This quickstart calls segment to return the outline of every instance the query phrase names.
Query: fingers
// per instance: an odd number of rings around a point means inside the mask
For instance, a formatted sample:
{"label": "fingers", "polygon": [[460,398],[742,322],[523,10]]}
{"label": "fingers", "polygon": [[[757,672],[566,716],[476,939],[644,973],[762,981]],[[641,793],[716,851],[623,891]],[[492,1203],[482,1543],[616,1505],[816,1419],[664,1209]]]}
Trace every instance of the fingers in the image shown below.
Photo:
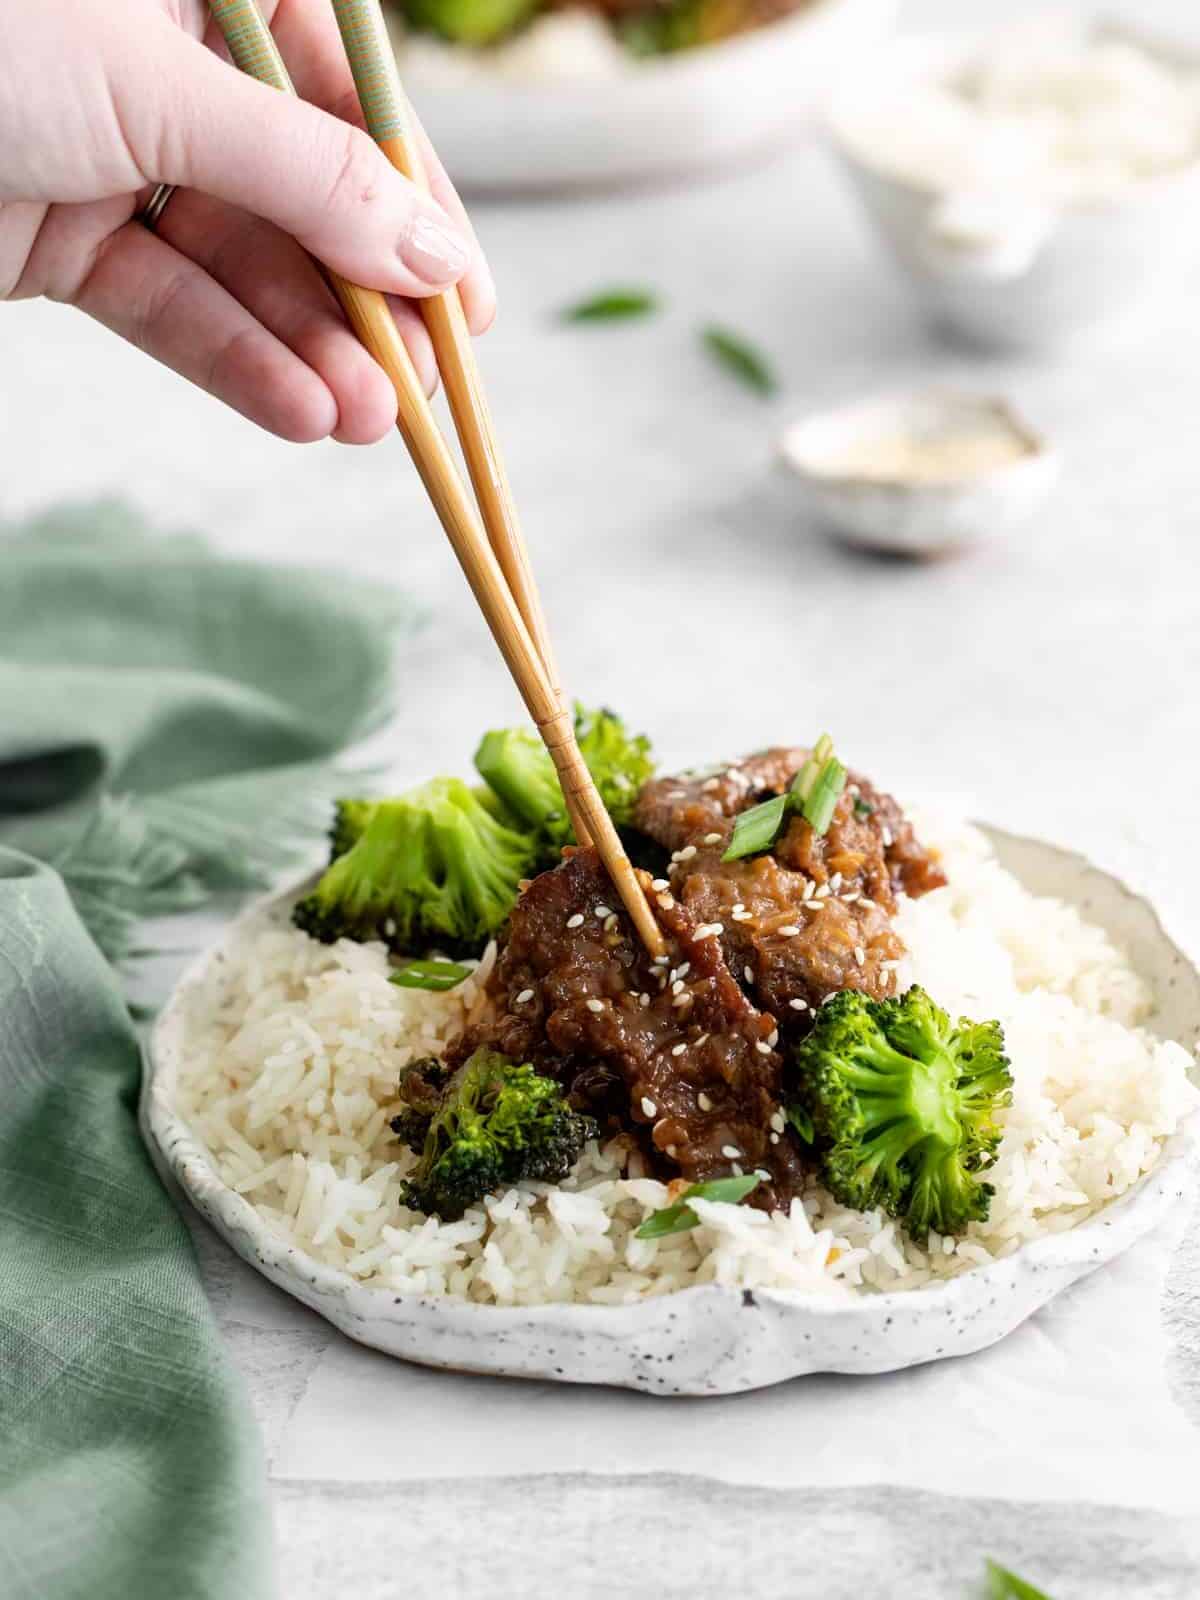
{"label": "fingers", "polygon": [[195,188],[274,222],[332,268],[358,283],[394,294],[421,297],[444,289],[468,271],[473,247],[437,203],[401,176],[363,132],[296,97],[284,95],[245,76],[177,30],[167,30],[157,41],[165,93],[175,97],[170,107],[127,108],[129,142],[136,151],[149,146],[144,170],[156,179]]}
{"label": "fingers", "polygon": [[326,382],[202,269],[139,224],[130,222],[111,236],[73,302],[121,336],[272,433],[294,442],[310,442],[327,436],[338,425],[338,406]]}
{"label": "fingers", "polygon": [[[361,109],[332,8],[326,0],[278,0],[271,17],[272,30],[299,95],[346,121],[362,127]],[[487,330],[495,317],[496,297],[493,279],[467,213],[415,113],[410,108],[432,195],[467,245],[471,262],[458,284],[470,331],[478,336]]]}
{"label": "fingers", "polygon": [[324,381],[337,406],[333,437],[346,444],[369,444],[385,436],[396,423],[396,398],[389,380],[352,333],[316,267],[295,241],[261,219],[191,191],[178,192],[164,214],[158,235],[200,266]]}

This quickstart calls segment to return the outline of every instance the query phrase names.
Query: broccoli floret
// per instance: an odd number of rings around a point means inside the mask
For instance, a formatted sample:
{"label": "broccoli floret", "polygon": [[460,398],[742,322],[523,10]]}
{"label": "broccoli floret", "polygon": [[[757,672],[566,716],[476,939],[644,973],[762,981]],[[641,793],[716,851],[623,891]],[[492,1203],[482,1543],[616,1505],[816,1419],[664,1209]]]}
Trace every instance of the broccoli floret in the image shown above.
{"label": "broccoli floret", "polygon": [[362,835],[378,803],[367,799],[340,799],[335,801],[334,818],[329,830],[330,854],[331,862],[350,850]]}
{"label": "broccoli floret", "polygon": [[858,1209],[884,1208],[920,1240],[932,1228],[943,1234],[961,1234],[969,1221],[986,1219],[993,1189],[977,1175],[998,1146],[1001,1134],[996,1113],[1011,1100],[1011,1075],[999,1023],[960,1020],[956,1028],[923,990],[915,986],[902,997],[877,1002],[858,991],[844,990],[818,1010],[812,1032],[795,1048],[796,1098],[811,1120],[823,1179],[836,1199]]}
{"label": "broccoli floret", "polygon": [[448,954],[473,953],[503,924],[516,900],[519,882],[534,869],[534,850],[528,837],[497,818],[491,795],[484,797],[458,779],[439,778],[402,796],[373,803],[362,833],[347,851],[334,859],[312,892],[294,906],[293,922],[312,936],[326,943],[345,937],[358,941],[384,940],[393,950],[411,952],[435,947]]}
{"label": "broccoli floret", "polygon": [[403,13],[412,26],[434,32],[456,43],[472,46],[483,46],[494,43],[513,32],[532,16],[539,7],[541,0],[404,0]]}
{"label": "broccoli floret", "polygon": [[[485,735],[474,757],[477,770],[505,808],[538,838],[540,865],[553,865],[563,846],[572,842],[573,834],[553,762],[534,731],[518,728],[495,730]],[[639,789],[656,769],[647,737],[630,735],[618,715],[608,710],[589,711],[576,703],[574,714],[575,731],[581,753],[609,813],[618,828],[629,825]]]}
{"label": "broccoli floret", "polygon": [[567,1175],[598,1128],[593,1120],[570,1109],[555,1081],[538,1074],[530,1063],[518,1064],[497,1053],[481,1048],[447,1081],[439,1062],[422,1062],[406,1071],[399,1086],[404,1108],[391,1122],[392,1129],[421,1159],[403,1187],[401,1201],[412,1208],[453,1221],[486,1194],[528,1178],[555,1183]]}

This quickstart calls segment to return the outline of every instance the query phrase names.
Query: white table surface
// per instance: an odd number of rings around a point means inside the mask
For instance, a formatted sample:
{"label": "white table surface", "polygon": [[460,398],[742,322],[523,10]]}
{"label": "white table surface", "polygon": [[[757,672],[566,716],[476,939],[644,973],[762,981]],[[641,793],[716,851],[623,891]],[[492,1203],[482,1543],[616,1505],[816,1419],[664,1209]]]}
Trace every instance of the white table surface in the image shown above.
{"label": "white table surface", "polygon": [[[934,344],[917,322],[825,155],[811,144],[760,170],[668,193],[482,207],[476,217],[501,287],[502,311],[481,352],[569,687],[628,712],[670,754],[716,755],[830,727],[853,760],[895,790],[959,794],[980,816],[1075,843],[1155,895],[1175,929],[1200,945],[1193,833],[1200,783],[1198,691],[1200,292],[1133,343],[1054,360],[981,358]],[[197,1229],[211,1299],[263,1427],[277,1505],[283,1593],[291,1600],[391,1597],[593,1595],[968,1595],[983,1550],[1002,1551],[1064,1597],[1177,1596],[1200,1591],[1195,1525],[1145,1510],[955,1497],[895,1488],[754,1491],[696,1475],[640,1474],[637,1437],[662,1401],[632,1407],[628,1443],[600,1477],[579,1473],[505,1481],[479,1474],[468,1441],[458,1474],[422,1476],[397,1429],[396,1470],[372,1481],[323,1467],[330,1436],[294,1427],[315,1375],[369,1359],[382,1389],[402,1370],[349,1348],[328,1326],[272,1289]],[[198,525],[231,549],[306,563],[346,564],[403,586],[430,610],[430,626],[403,647],[404,687],[389,754],[412,773],[462,765],[479,730],[517,716],[515,697],[397,441],[371,450],[290,447],[266,438],[68,310],[34,303],[0,310],[0,515],[69,495],[122,492],[169,522]],[[875,563],[835,548],[796,517],[770,456],[778,426],[805,409],[875,389],[948,378],[1010,393],[1063,451],[1062,484],[1023,539],[964,560],[926,567]],[[1176,1397],[1200,1425],[1200,1245],[1177,1255],[1164,1300]],[[736,388],[700,354],[695,329],[709,318],[732,323],[771,349],[786,391],[768,404]],[[615,281],[656,285],[668,306],[657,320],[580,330],[555,325],[554,307]],[[486,1411],[496,1426],[535,1427],[561,1403],[557,1390],[532,1385]],[[440,1398],[462,1427],[482,1380],[438,1376]],[[344,1462],[353,1416],[328,1420]],[[954,5],[911,5],[914,21],[950,16]],[[1186,2],[1134,9],[1178,23]]]}

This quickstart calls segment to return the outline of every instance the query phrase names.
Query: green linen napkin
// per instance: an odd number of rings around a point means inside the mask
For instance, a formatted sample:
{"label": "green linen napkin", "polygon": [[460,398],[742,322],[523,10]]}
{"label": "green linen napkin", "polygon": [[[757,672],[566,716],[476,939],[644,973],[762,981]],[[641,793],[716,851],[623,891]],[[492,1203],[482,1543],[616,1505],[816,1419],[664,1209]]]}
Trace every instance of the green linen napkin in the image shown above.
{"label": "green linen napkin", "polygon": [[218,557],[193,535],[155,536],[135,513],[118,503],[66,508],[0,533],[0,844],[27,851],[60,871],[88,928],[108,955],[125,954],[137,918],[188,908],[214,890],[260,884],[323,824],[337,782],[329,759],[379,726],[388,710],[393,635],[419,618],[387,588],[318,570],[286,569]]}
{"label": "green linen napkin", "polygon": [[130,511],[104,505],[55,514],[0,535],[0,1592],[8,1600],[262,1600],[269,1592],[269,1520],[259,1448],[245,1398],[223,1355],[185,1227],[155,1175],[137,1134],[138,1045],[116,975],[99,952],[128,952],[139,917],[195,904],[213,891],[261,881],[327,812],[332,757],[378,724],[389,682],[392,634],[413,616],[386,593],[328,575],[219,559],[192,537],[154,537]]}

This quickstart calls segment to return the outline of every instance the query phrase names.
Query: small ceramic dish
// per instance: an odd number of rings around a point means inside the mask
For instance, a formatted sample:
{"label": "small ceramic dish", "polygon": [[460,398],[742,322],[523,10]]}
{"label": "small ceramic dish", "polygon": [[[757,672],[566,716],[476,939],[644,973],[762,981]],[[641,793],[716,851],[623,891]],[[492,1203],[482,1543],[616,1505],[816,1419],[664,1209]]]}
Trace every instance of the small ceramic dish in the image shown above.
{"label": "small ceramic dish", "polygon": [[[975,343],[994,347],[1053,348],[1100,330],[1119,330],[1183,294],[1200,251],[1200,156],[1186,164],[1124,185],[1108,195],[1049,202],[1033,194],[948,189],[889,168],[886,146],[863,132],[892,104],[902,116],[905,100],[920,83],[951,78],[979,56],[979,41],[958,37],[907,38],[882,50],[840,86],[831,104],[830,127],[834,148],[876,232],[911,285],[929,321]],[[1097,24],[1092,37],[1131,44],[1168,65],[1195,74],[1196,56],[1129,28]]]}
{"label": "small ceramic dish", "polygon": [[791,475],[803,510],[849,543],[869,550],[929,558],[1015,533],[1043,499],[1058,474],[1058,459],[1041,437],[1002,400],[950,390],[931,390],[873,398],[802,419],[788,428],[780,439],[779,456]]}
{"label": "small ceramic dish", "polygon": [[[240,1255],[273,1283],[362,1343],[424,1366],[631,1388],[658,1394],[714,1395],[746,1391],[816,1372],[878,1373],[977,1351],[999,1340],[1068,1286],[1133,1246],[1189,1193],[1194,1140],[1187,1124],[1166,1142],[1156,1167],[1119,1199],[1074,1229],[1041,1236],[1010,1255],[931,1288],[831,1300],[791,1291],[700,1286],[622,1306],[554,1304],[500,1308],[459,1299],[400,1294],[364,1284],[342,1270],[318,1262],[272,1230],[248,1200],[226,1185],[173,1103],[192,995],[210,982],[235,931],[229,930],[185,975],[153,1030],[140,1111],[143,1131],[157,1165]],[[1035,892],[1072,903],[1110,934],[1154,987],[1155,1011],[1145,1024],[1153,1033],[1193,1046],[1200,1024],[1200,975],[1167,935],[1149,904],[1077,855],[1044,843],[987,829],[1002,864]],[[250,909],[247,918],[287,904],[311,879]]]}

